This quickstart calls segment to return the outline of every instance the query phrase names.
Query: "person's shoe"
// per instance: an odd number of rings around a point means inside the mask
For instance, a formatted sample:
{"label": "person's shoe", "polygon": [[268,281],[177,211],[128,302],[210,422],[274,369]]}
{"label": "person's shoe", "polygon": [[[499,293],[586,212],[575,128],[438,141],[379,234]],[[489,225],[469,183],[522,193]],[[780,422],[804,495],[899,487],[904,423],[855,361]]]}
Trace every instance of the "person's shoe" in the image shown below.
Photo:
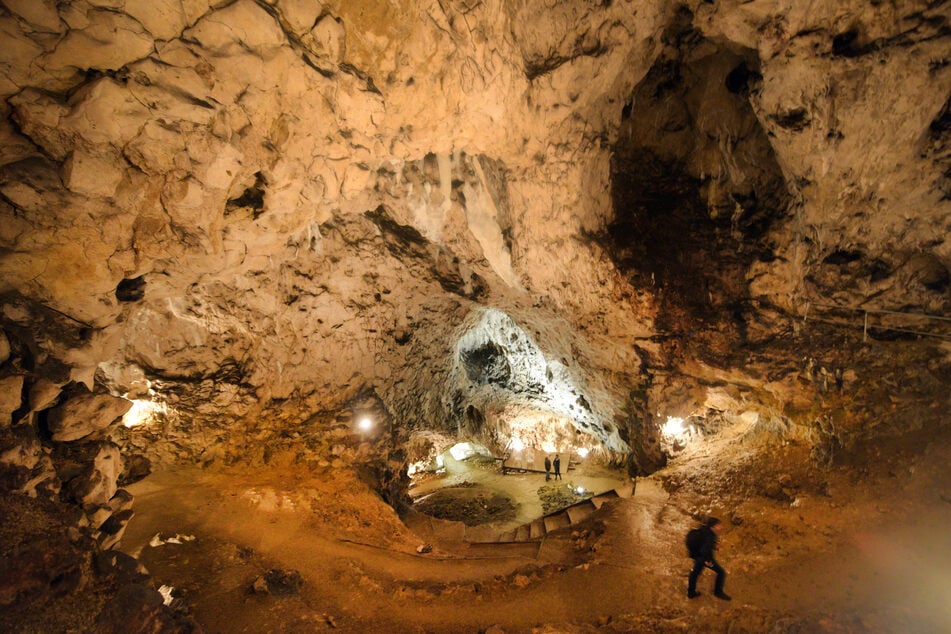
{"label": "person's shoe", "polygon": [[720,591],[721,592],[716,592],[714,596],[715,596],[720,599],[725,601],[729,601],[732,600],[732,597],[728,595],[724,592]]}
{"label": "person's shoe", "polygon": [[687,593],[688,598],[692,599],[697,597],[701,595],[701,593],[697,591],[688,591],[688,595]]}

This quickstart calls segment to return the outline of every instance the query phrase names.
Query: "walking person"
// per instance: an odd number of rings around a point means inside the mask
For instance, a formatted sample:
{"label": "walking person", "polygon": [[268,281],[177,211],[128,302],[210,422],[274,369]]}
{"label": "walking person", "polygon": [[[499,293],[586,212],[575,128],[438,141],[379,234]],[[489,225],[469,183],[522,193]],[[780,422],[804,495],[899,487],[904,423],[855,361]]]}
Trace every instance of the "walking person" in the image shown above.
{"label": "walking person", "polygon": [[720,520],[715,517],[709,517],[702,525],[689,531],[687,535],[686,542],[689,556],[693,559],[694,564],[688,578],[688,598],[694,598],[702,594],[696,590],[697,580],[705,567],[709,567],[716,575],[714,590],[714,596],[722,600],[728,601],[732,598],[723,591],[726,575],[725,571],[714,558],[718,540],[718,534],[722,528]]}
{"label": "walking person", "polygon": [[552,463],[550,456],[546,455],[544,461],[544,465],[546,476],[546,482],[550,480],[550,475]]}
{"label": "walking person", "polygon": [[561,480],[561,470],[560,472],[561,463],[560,458],[558,454],[556,454],[553,462],[554,472],[554,480]]}

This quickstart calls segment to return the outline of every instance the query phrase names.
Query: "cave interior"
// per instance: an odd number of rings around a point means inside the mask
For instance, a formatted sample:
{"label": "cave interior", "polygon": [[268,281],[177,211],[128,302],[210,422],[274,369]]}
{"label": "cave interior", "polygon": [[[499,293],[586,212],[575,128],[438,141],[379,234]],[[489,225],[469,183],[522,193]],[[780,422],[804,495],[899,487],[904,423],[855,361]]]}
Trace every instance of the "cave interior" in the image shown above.
{"label": "cave interior", "polygon": [[[951,491],[946,466],[951,458],[951,6],[946,0],[846,1],[806,7],[764,0],[234,0],[0,0],[4,46],[0,54],[0,570],[0,630],[27,632],[259,632],[263,631],[524,632],[664,631],[887,632],[951,630]],[[717,602],[706,572],[701,596],[688,599],[684,533],[716,516],[731,601]]]}

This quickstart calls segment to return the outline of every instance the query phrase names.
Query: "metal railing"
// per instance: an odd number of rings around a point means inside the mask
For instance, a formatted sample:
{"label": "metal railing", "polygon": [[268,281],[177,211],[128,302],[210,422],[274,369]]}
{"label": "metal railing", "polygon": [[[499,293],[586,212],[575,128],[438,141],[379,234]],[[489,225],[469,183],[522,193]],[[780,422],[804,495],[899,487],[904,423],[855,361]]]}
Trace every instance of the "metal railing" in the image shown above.
{"label": "metal railing", "polygon": [[[847,321],[827,319],[815,316],[810,317],[810,308],[814,307],[821,309],[859,313],[862,313],[863,342],[867,340],[870,328],[877,330],[884,330],[951,341],[951,317],[921,313],[915,313],[883,309],[875,309],[852,306],[844,306],[807,301],[803,315],[803,323],[810,320],[816,322],[824,323],[841,326],[852,326],[853,324]],[[877,323],[869,324],[869,315],[894,315],[909,318],[947,322],[949,326],[949,332],[930,332]]]}

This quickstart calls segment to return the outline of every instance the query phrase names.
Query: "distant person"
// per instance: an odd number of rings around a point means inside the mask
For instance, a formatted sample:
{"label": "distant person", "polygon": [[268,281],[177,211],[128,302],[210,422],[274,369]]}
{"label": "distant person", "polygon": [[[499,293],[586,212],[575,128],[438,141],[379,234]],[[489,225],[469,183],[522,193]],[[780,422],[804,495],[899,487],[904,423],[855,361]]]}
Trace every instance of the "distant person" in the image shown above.
{"label": "distant person", "polygon": [[728,601],[732,598],[723,591],[726,575],[725,571],[714,558],[718,540],[718,534],[722,528],[720,520],[715,517],[709,517],[702,525],[689,531],[686,541],[689,556],[693,559],[694,565],[689,575],[688,582],[688,598],[694,598],[702,594],[696,590],[697,580],[705,567],[709,567],[716,575],[714,594],[717,598]]}
{"label": "distant person", "polygon": [[556,454],[553,462],[554,472],[554,480],[561,480],[561,469],[560,471],[561,463],[560,458],[558,454]]}
{"label": "distant person", "polygon": [[546,455],[544,461],[544,466],[546,474],[546,481],[550,481],[550,475],[552,463],[550,456]]}

